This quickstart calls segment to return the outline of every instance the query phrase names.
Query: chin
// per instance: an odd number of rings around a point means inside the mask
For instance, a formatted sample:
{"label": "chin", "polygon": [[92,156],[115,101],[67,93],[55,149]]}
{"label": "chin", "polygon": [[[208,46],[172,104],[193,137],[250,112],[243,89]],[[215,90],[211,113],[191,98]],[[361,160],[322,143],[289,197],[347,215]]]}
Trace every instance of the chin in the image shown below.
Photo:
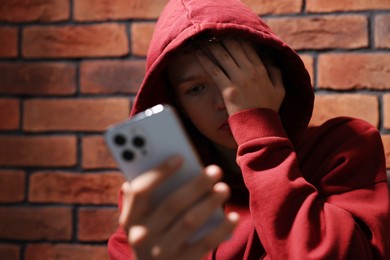
{"label": "chin", "polygon": [[233,139],[234,140],[222,141],[224,142],[219,142],[220,145],[228,149],[237,149],[238,147],[238,146],[235,140]]}

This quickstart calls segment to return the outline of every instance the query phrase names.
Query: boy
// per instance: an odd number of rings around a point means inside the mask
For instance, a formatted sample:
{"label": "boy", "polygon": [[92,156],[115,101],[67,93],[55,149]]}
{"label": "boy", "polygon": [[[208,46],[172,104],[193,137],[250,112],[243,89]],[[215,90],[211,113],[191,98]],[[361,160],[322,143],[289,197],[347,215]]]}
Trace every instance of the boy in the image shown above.
{"label": "boy", "polygon": [[[123,185],[120,200],[121,213],[120,226],[109,242],[109,252],[112,259],[198,259],[202,257],[213,259],[356,259],[368,258],[385,259],[390,257],[390,227],[389,204],[383,147],[378,130],[363,121],[349,118],[336,118],[317,128],[308,128],[314,99],[309,77],[298,55],[276,37],[258,17],[238,0],[171,0],[159,18],[148,53],[146,75],[134,104],[132,115],[159,103],[170,103],[180,111],[183,122],[206,167],[200,176],[175,192],[156,208],[151,208],[149,199],[154,190],[181,166],[180,155],[174,156],[154,169]],[[188,238],[216,209],[223,205],[226,213],[226,219],[208,235],[195,244],[187,244]]]}

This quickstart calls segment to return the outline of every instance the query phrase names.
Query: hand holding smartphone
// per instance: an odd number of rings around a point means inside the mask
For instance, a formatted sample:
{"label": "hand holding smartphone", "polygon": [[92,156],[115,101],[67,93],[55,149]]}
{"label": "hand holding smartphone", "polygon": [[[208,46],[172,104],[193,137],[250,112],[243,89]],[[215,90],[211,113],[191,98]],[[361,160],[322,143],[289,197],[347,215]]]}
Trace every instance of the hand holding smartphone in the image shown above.
{"label": "hand holding smartphone", "polygon": [[[107,130],[104,136],[109,149],[129,182],[138,176],[152,169],[168,158],[173,155],[180,155],[183,159],[183,163],[180,169],[174,174],[163,184],[154,191],[151,203],[155,206],[168,197],[174,191],[201,173],[203,169],[203,167],[189,140],[173,107],[166,105],[158,105],[144,111],[130,119]],[[190,238],[189,242],[194,243],[212,231],[224,218],[224,214],[222,208],[217,210],[205,224]]]}

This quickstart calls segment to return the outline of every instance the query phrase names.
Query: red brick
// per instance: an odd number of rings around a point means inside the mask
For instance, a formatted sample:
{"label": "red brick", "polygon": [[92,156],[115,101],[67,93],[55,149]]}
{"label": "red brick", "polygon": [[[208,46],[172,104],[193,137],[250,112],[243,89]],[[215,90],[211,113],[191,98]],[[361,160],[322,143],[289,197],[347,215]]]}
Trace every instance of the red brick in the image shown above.
{"label": "red brick", "polygon": [[310,125],[318,125],[324,122],[329,119],[339,116],[346,116],[363,119],[375,126],[378,127],[379,118],[378,103],[378,98],[372,95],[356,94],[337,94],[333,95],[317,95],[315,101],[313,115]]}
{"label": "red brick", "polygon": [[20,246],[16,245],[8,244],[0,244],[0,257],[1,255],[2,259],[9,260],[17,260],[21,259],[20,256]]}
{"label": "red brick", "polygon": [[78,0],[74,2],[74,16],[75,20],[80,21],[100,21],[124,19],[135,19],[139,18],[144,19],[150,19],[157,18],[168,1],[169,0],[134,0],[130,1],[126,0],[102,0],[98,1],[92,0]]}
{"label": "red brick", "polygon": [[390,67],[390,54],[385,53],[359,54],[349,54],[345,53],[343,54],[328,54],[320,55],[318,61],[318,84],[319,88],[328,88],[340,90],[353,89],[370,89],[383,90],[390,89],[390,70],[387,69]]}
{"label": "red brick", "polygon": [[336,0],[306,0],[306,8],[307,12],[325,12],[348,11],[357,11],[377,9],[390,9],[390,1],[384,0],[363,0],[359,1],[353,0],[342,0],[344,1]]}
{"label": "red brick", "polygon": [[70,240],[72,235],[72,208],[63,208],[58,207],[54,208],[10,207],[0,207],[0,238],[4,239],[21,240],[39,240],[43,239],[52,240]]}
{"label": "red brick", "polygon": [[390,129],[390,94],[386,94],[384,95],[383,96],[383,124],[384,128],[389,129]]}
{"label": "red brick", "polygon": [[5,99],[0,98],[0,130],[15,130],[19,128],[20,118],[19,113],[20,115],[20,103],[18,99]]}
{"label": "red brick", "polygon": [[258,0],[242,0],[242,2],[249,6],[252,10],[258,14],[262,15],[267,14],[280,14],[299,13],[301,12],[302,4],[302,0],[294,0],[280,1]]}
{"label": "red brick", "polygon": [[314,85],[314,60],[313,56],[306,54],[300,55],[300,56],[310,76],[312,85]]}
{"label": "red brick", "polygon": [[388,135],[382,135],[382,139],[385,151],[386,162],[386,166],[389,170],[390,168],[390,134],[386,134]]}
{"label": "red brick", "polygon": [[[17,57],[18,53],[18,32],[16,28],[2,27],[0,27],[0,57],[5,58],[10,58]],[[1,11],[1,6],[0,9]],[[1,18],[1,13],[0,16]]]}
{"label": "red brick", "polygon": [[0,63],[0,83],[0,93],[11,94],[45,95],[73,95],[76,91],[76,68],[73,64],[52,62],[40,62],[38,63]]}
{"label": "red brick", "polygon": [[78,228],[78,239],[81,241],[96,241],[94,242],[102,241],[106,241],[114,232],[118,228],[118,223],[119,213],[117,209],[106,209],[87,208],[79,210],[78,221],[79,219]]}
{"label": "red brick", "polygon": [[117,168],[117,165],[112,156],[107,148],[104,140],[102,136],[90,136],[82,138],[82,165],[83,169],[88,169],[111,168]]}
{"label": "red brick", "polygon": [[0,0],[0,21],[13,22],[38,22],[36,21],[44,22],[63,21],[69,18],[70,11],[69,0],[41,0],[37,1],[23,0]]}
{"label": "red brick", "polygon": [[36,172],[30,177],[29,201],[33,202],[56,203],[68,203],[91,204],[117,204],[118,192],[121,185],[124,181],[123,175],[119,172],[93,173],[78,173],[56,172]]}
{"label": "red brick", "polygon": [[25,28],[23,34],[23,55],[28,58],[67,58],[90,57],[117,57],[125,55],[129,53],[129,48],[125,25],[111,23],[109,24],[86,25],[68,26],[36,26]]}
{"label": "red brick", "polygon": [[62,166],[66,167],[75,166],[77,162],[77,147],[76,138],[72,136],[0,136],[0,166],[15,166],[19,167],[24,166],[28,167],[31,166],[38,166],[47,167]]}
{"label": "red brick", "polygon": [[367,17],[359,15],[344,15],[342,16],[323,16],[291,18],[274,18],[266,19],[266,21],[273,31],[282,39],[294,49],[298,50],[305,49],[326,49],[330,48],[347,49],[353,49],[357,48],[368,47]]}
{"label": "red brick", "polygon": [[25,174],[23,171],[11,170],[0,170],[0,203],[9,203],[20,202],[24,200],[25,196]]}
{"label": "red brick", "polygon": [[387,15],[377,15],[375,19],[375,46],[378,48],[390,48],[390,14],[385,14]]}
{"label": "red brick", "polygon": [[133,55],[140,56],[146,56],[147,54],[148,49],[153,33],[155,27],[155,23],[144,22],[141,22],[137,23],[133,23],[133,24],[131,28],[131,47],[132,45],[131,51]]}
{"label": "red brick", "polygon": [[29,131],[101,131],[105,130],[108,126],[128,118],[130,107],[130,101],[126,98],[80,98],[76,99],[39,99],[29,100],[25,102],[24,113],[24,130]]}
{"label": "red brick", "polygon": [[67,244],[57,244],[41,243],[39,244],[29,244],[26,249],[25,256],[24,260],[39,260],[43,259],[48,260],[56,260],[60,259],[67,260],[65,259],[82,260],[86,259],[91,260],[96,260],[109,259],[106,246],[83,245]]}
{"label": "red brick", "polygon": [[82,93],[95,94],[109,94],[124,93],[128,94],[137,92],[143,80],[145,68],[145,61],[140,61],[128,60],[126,61],[94,61],[84,62],[81,64],[80,81]]}

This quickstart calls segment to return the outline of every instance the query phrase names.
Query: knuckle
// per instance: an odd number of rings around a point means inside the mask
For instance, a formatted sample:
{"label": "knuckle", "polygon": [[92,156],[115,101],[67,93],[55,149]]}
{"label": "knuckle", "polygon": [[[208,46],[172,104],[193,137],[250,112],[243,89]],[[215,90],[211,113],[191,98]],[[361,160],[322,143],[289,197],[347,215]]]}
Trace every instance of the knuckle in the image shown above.
{"label": "knuckle", "polygon": [[232,58],[231,57],[230,54],[226,51],[222,51],[219,53],[219,57],[223,62],[228,60]]}
{"label": "knuckle", "polygon": [[229,87],[223,90],[223,96],[225,100],[225,101],[230,102],[234,101],[238,96],[239,95],[239,91],[235,88],[231,87]]}
{"label": "knuckle", "polygon": [[248,79],[255,80],[259,78],[259,74],[258,70],[255,69],[257,68],[252,67],[250,68],[248,68],[247,71]]}
{"label": "knuckle", "polygon": [[191,214],[185,214],[182,220],[181,229],[185,231],[192,230],[197,226],[197,222],[195,217]]}
{"label": "knuckle", "polygon": [[163,251],[161,247],[162,246],[156,245],[154,245],[151,250],[151,257],[154,259],[164,259],[164,256]]}
{"label": "knuckle", "polygon": [[218,66],[214,65],[210,68],[210,72],[212,76],[216,77],[220,76],[221,72],[220,68]]}

